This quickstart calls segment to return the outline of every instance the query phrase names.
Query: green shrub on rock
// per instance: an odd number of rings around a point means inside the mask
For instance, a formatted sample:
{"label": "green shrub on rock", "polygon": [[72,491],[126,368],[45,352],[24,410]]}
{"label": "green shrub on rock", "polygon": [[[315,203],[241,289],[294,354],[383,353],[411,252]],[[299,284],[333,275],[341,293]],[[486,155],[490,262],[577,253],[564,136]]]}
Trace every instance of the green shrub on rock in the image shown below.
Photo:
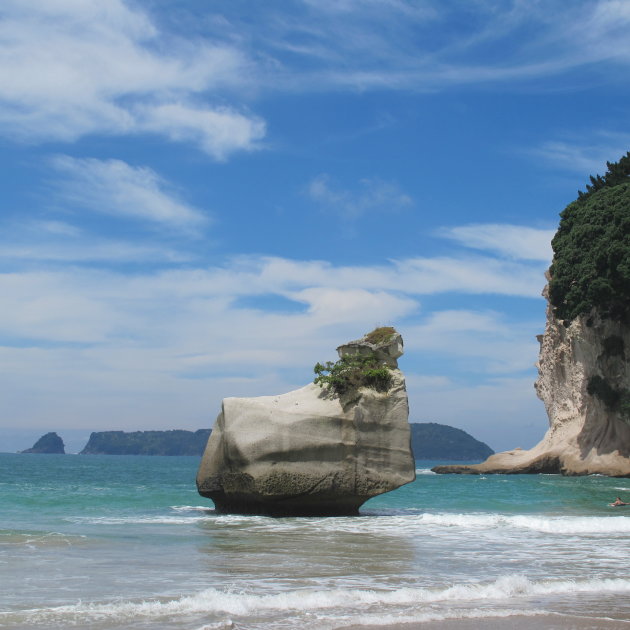
{"label": "green shrub on rock", "polygon": [[314,367],[315,376],[314,383],[328,388],[338,396],[361,387],[368,387],[380,392],[389,390],[391,382],[391,373],[388,367],[377,357],[376,352],[365,355],[344,356],[334,363],[329,361],[325,364],[317,363]]}

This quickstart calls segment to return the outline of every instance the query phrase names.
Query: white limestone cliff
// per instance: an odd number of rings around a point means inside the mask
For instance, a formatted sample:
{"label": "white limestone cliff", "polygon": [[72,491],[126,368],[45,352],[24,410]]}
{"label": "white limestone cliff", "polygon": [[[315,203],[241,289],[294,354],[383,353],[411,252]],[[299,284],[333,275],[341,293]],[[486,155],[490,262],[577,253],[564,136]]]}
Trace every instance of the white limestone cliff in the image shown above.
{"label": "white limestone cliff", "polygon": [[[630,419],[619,409],[606,404],[598,395],[591,393],[593,379],[602,379],[614,392],[630,391],[630,328],[622,322],[609,319],[601,319],[596,312],[574,319],[567,328],[556,316],[548,303],[546,330],[539,340],[541,344],[538,365],[539,374],[535,387],[539,398],[544,402],[549,420],[549,428],[542,440],[531,450],[516,449],[490,456],[485,462],[472,466],[438,466],[434,470],[440,473],[558,473],[568,475],[600,474],[617,477],[630,477]],[[548,298],[546,289],[542,294]]]}
{"label": "white limestone cliff", "polygon": [[402,353],[402,338],[396,333],[385,343],[373,345],[362,339],[337,348],[340,357],[375,352],[382,362],[390,366],[391,382],[387,392],[361,387],[340,397],[313,383],[283,395],[252,398],[225,398],[211,434],[197,476],[197,486],[200,494],[213,500],[216,509],[222,512],[301,515],[354,514],[367,499],[415,480],[415,466],[410,446],[410,428],[408,422],[408,404],[404,376],[397,368],[397,359]]}

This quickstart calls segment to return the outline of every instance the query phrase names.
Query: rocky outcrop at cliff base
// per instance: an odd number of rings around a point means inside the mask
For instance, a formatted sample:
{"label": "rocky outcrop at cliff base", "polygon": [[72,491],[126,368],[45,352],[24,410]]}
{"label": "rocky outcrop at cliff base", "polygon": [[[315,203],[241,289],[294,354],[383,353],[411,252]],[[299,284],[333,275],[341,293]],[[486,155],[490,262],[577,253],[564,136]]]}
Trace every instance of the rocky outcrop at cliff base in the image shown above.
{"label": "rocky outcrop at cliff base", "polygon": [[197,486],[200,494],[213,500],[217,511],[234,513],[284,515],[320,515],[355,514],[366,500],[415,480],[415,466],[410,447],[407,394],[403,375],[397,368],[396,360],[402,353],[402,338],[396,333],[384,343],[374,345],[363,339],[338,348],[340,357],[376,353],[389,367],[391,379],[387,391],[377,391],[368,387],[359,387],[340,396],[317,384],[311,384],[286,394],[253,398],[226,398],[212,431],[197,476]]}

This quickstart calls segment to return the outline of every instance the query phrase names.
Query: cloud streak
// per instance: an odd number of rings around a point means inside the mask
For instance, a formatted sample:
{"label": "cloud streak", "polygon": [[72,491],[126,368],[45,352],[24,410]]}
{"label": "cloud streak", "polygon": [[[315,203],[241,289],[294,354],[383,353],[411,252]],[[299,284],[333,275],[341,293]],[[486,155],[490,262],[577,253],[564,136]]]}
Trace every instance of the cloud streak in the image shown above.
{"label": "cloud streak", "polygon": [[201,228],[209,223],[209,217],[199,210],[179,200],[168,188],[167,183],[148,167],[134,167],[120,160],[99,160],[90,158],[80,159],[67,156],[58,156],[53,162],[54,167],[64,175],[64,179],[58,182],[59,194],[64,201],[84,210],[144,221],[184,231],[193,231]]}
{"label": "cloud streak", "polygon": [[535,260],[550,263],[553,255],[551,242],[556,230],[546,229],[540,229],[523,226],[500,224],[471,224],[438,230],[439,235],[455,241],[468,248],[486,251],[491,251],[509,259],[520,260]]}

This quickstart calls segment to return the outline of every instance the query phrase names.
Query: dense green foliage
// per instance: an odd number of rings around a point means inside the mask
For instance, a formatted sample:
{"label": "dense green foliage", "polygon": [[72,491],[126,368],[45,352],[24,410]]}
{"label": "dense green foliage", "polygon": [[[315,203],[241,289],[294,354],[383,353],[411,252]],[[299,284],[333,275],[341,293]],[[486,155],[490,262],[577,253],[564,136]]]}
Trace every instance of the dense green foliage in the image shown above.
{"label": "dense green foliage", "polygon": [[93,432],[81,454],[108,454],[131,455],[202,455],[210,434],[210,429],[201,429],[195,432],[183,430],[145,431],[127,432],[117,431]]}
{"label": "dense green foliage", "polygon": [[416,459],[451,461],[482,461],[495,452],[484,443],[477,440],[464,431],[450,426],[433,423],[410,423],[411,431],[412,450]]}
{"label": "dense green foliage", "polygon": [[21,452],[26,453],[51,454],[65,454],[65,447],[62,438],[54,432],[49,432],[37,440],[33,447]]}
{"label": "dense green foliage", "polygon": [[588,314],[595,307],[603,318],[626,320],[630,312],[630,153],[617,163],[608,165],[610,170],[604,177],[592,178],[593,184],[562,212],[559,228],[552,242],[554,257],[550,272],[549,297],[557,316],[567,324],[578,316]]}
{"label": "dense green foliage", "polygon": [[359,355],[342,357],[336,362],[317,363],[314,367],[315,376],[314,383],[327,388],[339,396],[362,387],[368,387],[380,391],[387,391],[391,383],[391,374],[389,369],[373,352],[366,355]]}

